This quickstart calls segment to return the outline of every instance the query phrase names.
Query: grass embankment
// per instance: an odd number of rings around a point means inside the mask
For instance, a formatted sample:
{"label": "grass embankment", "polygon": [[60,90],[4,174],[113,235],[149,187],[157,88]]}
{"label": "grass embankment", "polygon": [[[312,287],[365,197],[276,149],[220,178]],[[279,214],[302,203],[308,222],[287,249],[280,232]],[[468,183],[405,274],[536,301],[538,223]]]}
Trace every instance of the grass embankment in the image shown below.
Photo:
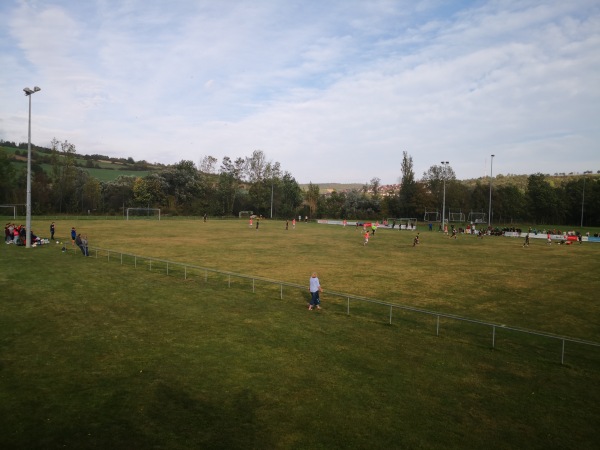
{"label": "grass embankment", "polygon": [[[63,254],[56,244],[34,249],[3,246],[0,255],[2,298],[0,306],[0,444],[4,448],[446,448],[595,448],[600,416],[600,352],[592,348],[569,348],[566,365],[561,366],[558,343],[502,335],[496,349],[491,351],[488,332],[465,325],[444,324],[439,338],[430,319],[404,314],[387,325],[387,310],[360,304],[347,317],[344,300],[323,294],[323,312],[307,312],[305,291],[287,292],[282,302],[278,290],[235,283],[231,289],[219,277],[183,279],[72,253]],[[597,279],[593,275],[600,249],[593,245],[547,247],[543,241],[533,241],[530,248],[521,248],[521,240],[461,237],[455,241],[424,232],[421,246],[412,248],[412,233],[379,231],[366,248],[355,229],[308,224],[286,232],[282,222],[263,222],[258,232],[242,222],[127,222],[87,221],[79,223],[58,222],[58,236],[64,241],[72,225],[89,235],[91,245],[306,285],[311,271],[318,270],[324,288],[483,319],[599,341]],[[48,224],[34,222],[32,229],[46,229]]]}

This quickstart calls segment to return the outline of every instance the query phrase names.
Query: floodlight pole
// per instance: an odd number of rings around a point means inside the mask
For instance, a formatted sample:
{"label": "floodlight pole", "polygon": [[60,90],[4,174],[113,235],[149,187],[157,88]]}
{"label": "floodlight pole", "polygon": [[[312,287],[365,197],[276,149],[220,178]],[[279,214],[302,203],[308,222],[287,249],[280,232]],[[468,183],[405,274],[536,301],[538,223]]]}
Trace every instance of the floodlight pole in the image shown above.
{"label": "floodlight pole", "polygon": [[446,187],[446,183],[447,165],[450,163],[447,161],[443,161],[441,162],[443,169],[443,204],[442,225],[442,230],[445,230],[445,201]]}
{"label": "floodlight pole", "polygon": [[271,202],[270,217],[272,220],[273,216],[273,207],[274,189],[274,183],[272,178],[271,182],[272,186],[271,193]]}
{"label": "floodlight pole", "polygon": [[489,201],[488,222],[488,229],[491,225],[491,221],[492,205],[492,189],[493,159],[495,155],[493,153],[491,156],[490,181],[489,186]]}
{"label": "floodlight pole", "polygon": [[31,95],[41,90],[39,87],[35,86],[33,90],[29,88],[24,88],[25,95],[29,98],[28,134],[28,147],[27,170],[26,204],[26,248],[31,248],[31,238],[32,234],[31,225]]}
{"label": "floodlight pole", "polygon": [[584,210],[585,189],[586,176],[584,174],[583,183],[582,200],[581,219],[581,223],[580,228],[583,228]]}

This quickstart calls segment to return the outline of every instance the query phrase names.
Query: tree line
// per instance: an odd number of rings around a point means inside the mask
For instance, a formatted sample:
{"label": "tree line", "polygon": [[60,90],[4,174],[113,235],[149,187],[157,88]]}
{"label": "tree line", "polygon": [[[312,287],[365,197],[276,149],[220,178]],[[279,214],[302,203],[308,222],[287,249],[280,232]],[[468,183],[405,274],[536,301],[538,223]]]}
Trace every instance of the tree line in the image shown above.
{"label": "tree line", "polygon": [[[240,211],[251,211],[261,216],[288,219],[299,215],[317,218],[370,220],[391,218],[412,217],[423,220],[426,212],[437,212],[439,221],[444,205],[447,212],[462,212],[466,219],[470,212],[488,214],[491,185],[492,219],[493,224],[524,223],[570,225],[600,226],[600,177],[593,174],[570,179],[564,183],[557,183],[541,173],[530,175],[525,187],[511,184],[493,185],[493,180],[478,179],[473,185],[458,180],[450,164],[432,165],[418,180],[415,176],[412,157],[405,151],[399,171],[400,184],[384,191],[379,178],[373,178],[360,188],[343,191],[320,192],[319,186],[311,183],[303,190],[290,172],[283,170],[279,162],[269,161],[262,150],[255,150],[250,156],[233,159],[227,156],[220,161],[212,156],[203,156],[197,164],[187,159],[173,165],[160,167],[146,176],[121,176],[111,181],[98,180],[76,163],[76,147],[71,143],[54,139],[42,162],[49,167],[45,171],[38,160],[32,166],[32,213],[122,215],[127,207],[161,208],[162,214],[183,215],[237,216]],[[26,170],[16,170],[4,153],[0,151],[0,204],[24,204],[26,193]]]}

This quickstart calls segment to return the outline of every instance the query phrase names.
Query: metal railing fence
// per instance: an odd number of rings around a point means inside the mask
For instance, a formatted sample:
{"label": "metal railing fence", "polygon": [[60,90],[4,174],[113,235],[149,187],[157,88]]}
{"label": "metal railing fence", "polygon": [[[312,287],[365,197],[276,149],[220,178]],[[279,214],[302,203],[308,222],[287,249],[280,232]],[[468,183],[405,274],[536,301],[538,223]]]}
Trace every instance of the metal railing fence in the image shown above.
{"label": "metal railing fence", "polygon": [[[329,295],[345,299],[346,303],[346,315],[350,314],[351,301],[379,305],[389,308],[388,321],[391,326],[393,322],[394,310],[402,311],[424,315],[435,318],[436,337],[440,335],[440,320],[444,319],[486,327],[490,329],[491,348],[495,349],[497,342],[497,334],[499,330],[540,337],[560,343],[560,356],[561,366],[565,361],[566,343],[600,348],[600,342],[591,341],[512,326],[479,320],[452,314],[433,311],[335,291],[323,290]],[[219,274],[227,280],[228,287],[232,286],[232,279],[238,279],[247,280],[252,286],[252,293],[256,292],[257,282],[278,287],[279,298],[283,300],[284,296],[284,287],[306,291],[308,287],[299,284],[270,279],[263,277],[248,275],[199,266],[187,263],[169,261],[162,259],[96,247],[89,247],[89,255],[96,258],[105,258],[109,261],[117,259],[121,265],[129,263],[136,267],[145,265],[150,270],[164,270],[167,275],[172,275],[177,272],[185,279],[194,275],[202,277],[207,282],[209,274]],[[67,252],[72,251],[80,252],[79,248],[66,244],[64,247]]]}

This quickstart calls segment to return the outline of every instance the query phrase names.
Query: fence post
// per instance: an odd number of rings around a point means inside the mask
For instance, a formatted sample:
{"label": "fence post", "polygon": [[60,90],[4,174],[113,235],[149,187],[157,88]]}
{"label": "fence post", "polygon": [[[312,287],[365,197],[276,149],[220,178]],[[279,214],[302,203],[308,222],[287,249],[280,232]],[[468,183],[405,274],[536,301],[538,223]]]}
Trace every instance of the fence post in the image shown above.
{"label": "fence post", "polygon": [[228,286],[230,289],[231,283],[231,276],[229,273],[228,278]]}
{"label": "fence post", "polygon": [[252,278],[252,292],[255,293],[255,280],[256,279]]}
{"label": "fence post", "polygon": [[122,266],[123,264],[123,255],[121,252],[120,257],[120,262]]}
{"label": "fence post", "polygon": [[169,264],[167,261],[166,270],[166,275],[170,274],[169,273]]}
{"label": "fence post", "polygon": [[151,272],[152,268],[152,261],[150,258],[149,263],[149,269]]}
{"label": "fence post", "polygon": [[390,326],[392,323],[392,316],[393,306],[390,305],[390,309],[389,322]]}
{"label": "fence post", "polygon": [[184,279],[187,280],[187,266],[184,265]]}
{"label": "fence post", "polygon": [[561,365],[564,365],[564,357],[565,345],[565,341],[563,338],[562,342],[562,346],[561,359]]}
{"label": "fence post", "polygon": [[283,297],[283,284],[280,284],[280,298],[282,301]]}
{"label": "fence post", "polygon": [[441,316],[437,315],[436,326],[436,336],[439,336],[439,329],[440,317]]}
{"label": "fence post", "polygon": [[347,297],[347,315],[349,315],[350,311],[350,299],[351,298]]}
{"label": "fence post", "polygon": [[107,257],[107,261],[110,261],[110,250],[108,250]]}
{"label": "fence post", "polygon": [[494,324],[492,327],[493,331],[492,336],[492,348],[495,348],[495,330],[496,328]]}
{"label": "fence post", "polygon": [[134,267],[137,268],[137,256],[134,256]]}
{"label": "fence post", "polygon": [[205,268],[205,282],[207,282],[207,271]]}

